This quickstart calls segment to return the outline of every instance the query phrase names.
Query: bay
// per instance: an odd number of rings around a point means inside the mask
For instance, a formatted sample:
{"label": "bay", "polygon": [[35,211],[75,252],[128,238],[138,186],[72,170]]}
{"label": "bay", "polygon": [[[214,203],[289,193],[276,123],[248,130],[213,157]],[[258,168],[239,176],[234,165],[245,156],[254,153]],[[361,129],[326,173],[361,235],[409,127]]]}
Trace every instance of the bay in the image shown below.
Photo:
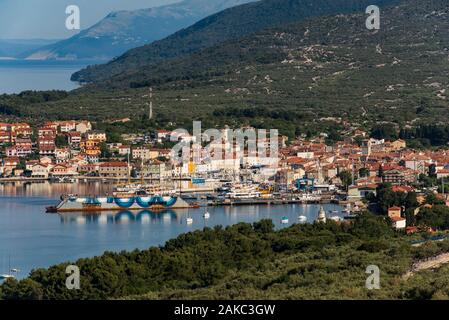
{"label": "bay", "polygon": [[80,87],[79,83],[70,81],[70,78],[73,73],[91,64],[101,63],[96,61],[47,61],[25,60],[0,60],[0,94],[8,93],[6,94],[19,93],[26,90],[64,90],[69,91]]}
{"label": "bay", "polygon": [[[7,273],[10,266],[21,270],[17,277],[22,278],[28,275],[32,269],[49,266],[68,261],[73,262],[80,258],[96,256],[108,251],[118,252],[122,250],[146,249],[152,246],[163,245],[166,241],[184,233],[218,225],[226,226],[242,222],[250,223],[271,218],[277,228],[284,228],[298,222],[298,215],[305,215],[311,223],[317,218],[320,206],[295,204],[285,205],[260,205],[212,207],[195,209],[169,210],[162,212],[139,211],[103,212],[99,214],[72,213],[54,214],[45,213],[45,207],[57,203],[61,194],[100,195],[112,190],[113,185],[102,182],[77,183],[32,183],[16,182],[0,184],[0,274]],[[328,216],[330,210],[343,210],[340,206],[327,203],[324,207]],[[186,216],[193,217],[193,224],[186,225]],[[288,217],[289,221],[286,225],[281,223],[281,217]],[[210,214],[210,219],[203,219],[206,209]]]}

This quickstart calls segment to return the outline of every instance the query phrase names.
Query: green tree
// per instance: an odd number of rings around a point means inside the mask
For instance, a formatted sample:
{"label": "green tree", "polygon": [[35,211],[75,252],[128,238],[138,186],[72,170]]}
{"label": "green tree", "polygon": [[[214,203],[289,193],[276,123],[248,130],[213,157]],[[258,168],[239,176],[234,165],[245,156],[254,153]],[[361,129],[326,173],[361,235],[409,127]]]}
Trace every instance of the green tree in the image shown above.
{"label": "green tree", "polygon": [[344,187],[347,189],[352,183],[352,173],[346,170],[339,172],[337,176],[339,177],[342,182]]}

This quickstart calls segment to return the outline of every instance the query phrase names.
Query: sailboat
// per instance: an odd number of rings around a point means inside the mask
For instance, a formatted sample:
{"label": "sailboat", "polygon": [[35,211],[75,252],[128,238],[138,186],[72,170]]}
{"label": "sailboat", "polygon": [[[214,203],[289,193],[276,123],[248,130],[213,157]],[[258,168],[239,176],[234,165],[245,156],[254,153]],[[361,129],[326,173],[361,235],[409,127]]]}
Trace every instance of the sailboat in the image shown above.
{"label": "sailboat", "polygon": [[298,216],[298,221],[301,222],[306,222],[307,221],[307,217],[303,215],[299,215],[301,216]]}
{"label": "sailboat", "polygon": [[206,211],[203,216],[205,220],[206,219],[209,219],[210,217],[210,213]]}
{"label": "sailboat", "polygon": [[11,269],[10,256],[9,258],[9,262],[8,266],[9,274],[0,274],[0,280],[13,279],[16,277],[10,273],[13,273],[11,272],[17,273],[21,270],[17,269]]}
{"label": "sailboat", "polygon": [[193,222],[193,218],[189,216],[187,216],[186,219],[186,223],[187,225],[191,225]]}

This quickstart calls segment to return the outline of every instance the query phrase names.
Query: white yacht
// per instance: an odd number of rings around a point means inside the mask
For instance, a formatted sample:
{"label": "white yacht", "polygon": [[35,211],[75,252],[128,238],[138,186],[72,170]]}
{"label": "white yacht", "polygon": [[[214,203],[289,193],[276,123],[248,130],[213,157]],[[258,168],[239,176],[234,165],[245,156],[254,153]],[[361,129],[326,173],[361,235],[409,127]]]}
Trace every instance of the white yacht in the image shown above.
{"label": "white yacht", "polygon": [[303,193],[305,194],[301,194],[298,198],[298,200],[304,203],[311,202],[316,202],[321,200],[321,196],[309,193]]}
{"label": "white yacht", "polygon": [[0,274],[0,280],[12,279],[16,278],[12,275],[8,274]]}
{"label": "white yacht", "polygon": [[256,186],[252,185],[244,185],[238,184],[233,186],[232,186],[230,190],[226,195],[228,198],[233,199],[251,199],[260,198],[262,193],[258,191]]}
{"label": "white yacht", "polygon": [[303,215],[301,215],[298,217],[298,221],[301,222],[306,222],[307,221],[307,217]]}
{"label": "white yacht", "polygon": [[203,216],[205,220],[206,219],[209,219],[210,217],[210,213],[206,211]]}

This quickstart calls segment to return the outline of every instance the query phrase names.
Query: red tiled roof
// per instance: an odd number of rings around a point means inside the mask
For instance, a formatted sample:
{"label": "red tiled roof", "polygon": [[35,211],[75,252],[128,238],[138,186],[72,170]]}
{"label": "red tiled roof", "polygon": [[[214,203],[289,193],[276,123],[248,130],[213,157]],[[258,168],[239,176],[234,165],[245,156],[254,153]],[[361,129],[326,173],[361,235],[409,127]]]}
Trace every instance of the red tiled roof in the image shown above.
{"label": "red tiled roof", "polygon": [[102,167],[128,167],[128,164],[125,162],[106,162],[99,165]]}

